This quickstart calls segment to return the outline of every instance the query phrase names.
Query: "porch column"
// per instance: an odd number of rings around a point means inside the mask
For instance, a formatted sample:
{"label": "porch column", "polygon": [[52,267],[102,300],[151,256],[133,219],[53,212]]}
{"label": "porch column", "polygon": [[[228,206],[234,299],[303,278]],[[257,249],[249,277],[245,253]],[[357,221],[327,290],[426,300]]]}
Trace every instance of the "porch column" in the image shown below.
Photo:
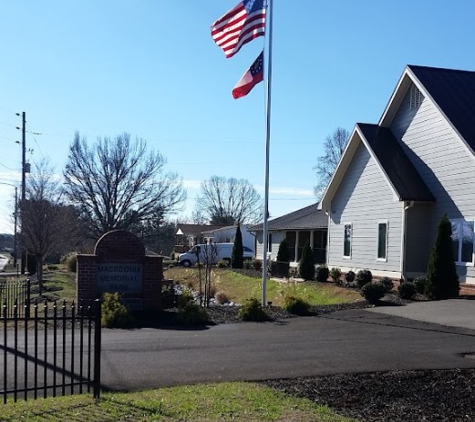
{"label": "porch column", "polygon": [[299,242],[299,231],[297,230],[295,231],[296,235],[296,239],[294,249],[295,255],[294,262],[298,262],[299,260],[298,256]]}

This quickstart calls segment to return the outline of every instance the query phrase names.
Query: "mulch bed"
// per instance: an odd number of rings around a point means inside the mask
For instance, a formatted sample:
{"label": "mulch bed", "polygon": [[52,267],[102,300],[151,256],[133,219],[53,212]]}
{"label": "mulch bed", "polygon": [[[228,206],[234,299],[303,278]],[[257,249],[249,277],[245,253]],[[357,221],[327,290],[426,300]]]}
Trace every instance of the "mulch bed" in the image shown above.
{"label": "mulch bed", "polygon": [[312,400],[316,403],[327,405],[340,414],[354,418],[359,421],[376,422],[393,422],[448,421],[453,422],[466,421],[475,421],[475,369],[457,369],[449,370],[397,371],[381,373],[351,374],[306,378],[267,380],[262,383],[291,395]]}

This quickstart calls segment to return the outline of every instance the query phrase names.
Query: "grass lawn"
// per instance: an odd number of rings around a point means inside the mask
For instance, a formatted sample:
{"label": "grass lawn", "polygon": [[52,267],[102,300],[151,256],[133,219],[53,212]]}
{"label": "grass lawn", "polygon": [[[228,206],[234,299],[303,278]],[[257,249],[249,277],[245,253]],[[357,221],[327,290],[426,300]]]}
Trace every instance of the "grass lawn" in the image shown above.
{"label": "grass lawn", "polygon": [[[299,297],[313,305],[335,304],[342,303],[350,303],[362,298],[358,292],[336,286],[332,283],[302,282],[297,283],[291,282],[280,282],[269,278],[266,283],[266,294],[268,301],[272,301],[274,305],[281,306],[283,303],[285,296],[289,295]],[[239,303],[244,303],[247,299],[254,298],[260,299],[262,294],[262,280],[246,276],[228,269],[219,269],[217,268],[213,270],[213,284],[217,291],[223,291],[231,301]],[[176,267],[166,270],[165,277],[179,282],[184,285],[192,288],[198,291],[199,281],[199,273],[197,268],[187,268]]]}
{"label": "grass lawn", "polygon": [[45,268],[43,274],[45,293],[49,299],[61,301],[66,300],[66,302],[70,304],[76,297],[76,273],[69,272],[64,265],[57,264],[51,270],[47,265]]}
{"label": "grass lawn", "polygon": [[238,382],[234,383],[209,384],[166,388],[133,393],[103,393],[100,400],[96,402],[90,395],[79,395],[68,397],[51,398],[25,402],[10,402],[2,407],[0,421],[83,422],[128,421],[192,421],[196,422],[217,421],[237,421],[250,422],[255,421],[304,422],[308,421],[319,422],[348,422],[352,420],[338,415],[327,407],[318,405],[307,399],[298,399],[258,384]]}

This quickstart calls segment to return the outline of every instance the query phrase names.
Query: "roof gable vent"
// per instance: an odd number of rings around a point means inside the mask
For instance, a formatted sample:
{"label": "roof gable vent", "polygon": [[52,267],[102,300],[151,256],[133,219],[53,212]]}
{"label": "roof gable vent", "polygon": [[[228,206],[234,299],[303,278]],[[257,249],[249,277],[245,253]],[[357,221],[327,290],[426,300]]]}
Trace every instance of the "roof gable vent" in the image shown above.
{"label": "roof gable vent", "polygon": [[413,84],[411,87],[410,98],[410,109],[418,109],[423,101],[424,97],[420,90]]}

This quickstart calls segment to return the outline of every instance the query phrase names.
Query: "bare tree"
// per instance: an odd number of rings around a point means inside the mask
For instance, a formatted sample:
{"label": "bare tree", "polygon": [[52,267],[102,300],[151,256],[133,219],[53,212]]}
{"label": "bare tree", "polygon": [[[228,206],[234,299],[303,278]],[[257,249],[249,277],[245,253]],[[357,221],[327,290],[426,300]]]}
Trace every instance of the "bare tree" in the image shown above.
{"label": "bare tree", "polygon": [[69,224],[65,224],[65,219],[71,210],[62,203],[62,192],[58,181],[48,163],[44,160],[35,166],[35,169],[28,179],[26,189],[26,199],[20,203],[22,242],[29,254],[34,255],[36,259],[37,275],[39,286],[39,294],[42,295],[43,285],[43,265],[45,257],[65,238],[69,238],[74,227]]}
{"label": "bare tree", "polygon": [[178,210],[186,198],[181,179],[174,173],[164,173],[165,159],[159,152],[146,153],[146,140],[138,139],[132,143],[129,134],[125,133],[113,139],[107,137],[103,139],[99,138],[93,146],[89,147],[85,138],[81,139],[77,132],[70,147],[68,161],[64,171],[65,183],[65,190],[70,201],[79,207],[82,218],[86,221],[92,236],[97,237],[113,229],[132,230],[142,226],[151,218],[164,218],[164,216]]}
{"label": "bare tree", "polygon": [[[201,245],[202,251],[201,250],[203,259],[202,263],[204,266],[205,271],[204,292],[204,304],[207,308],[209,306],[213,291],[212,286],[212,270],[219,252],[218,247],[215,243],[210,242],[210,243],[205,245]],[[200,279],[200,304],[202,304],[203,302],[201,298],[203,294],[201,289],[201,277]]]}
{"label": "bare tree", "polygon": [[240,179],[212,176],[208,181],[204,181],[201,186],[201,194],[197,197],[196,202],[194,215],[198,215],[205,216],[209,223],[217,225],[230,225],[248,223],[256,223],[261,220],[263,206],[261,198],[252,185],[246,179]]}
{"label": "bare tree", "polygon": [[338,164],[349,139],[350,134],[346,129],[339,127],[334,131],[334,133],[326,138],[324,144],[324,155],[317,158],[317,165],[312,168],[317,171],[316,172],[318,180],[317,179],[317,184],[314,188],[314,192],[318,200],[320,199],[334,172]]}

